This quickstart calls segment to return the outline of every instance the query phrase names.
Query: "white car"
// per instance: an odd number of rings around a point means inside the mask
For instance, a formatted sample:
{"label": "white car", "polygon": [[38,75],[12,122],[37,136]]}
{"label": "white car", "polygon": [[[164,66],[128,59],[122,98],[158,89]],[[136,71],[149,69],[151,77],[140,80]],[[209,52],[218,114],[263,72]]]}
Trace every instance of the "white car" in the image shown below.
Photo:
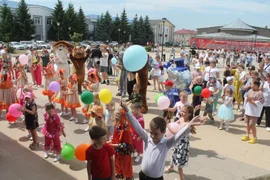
{"label": "white car", "polygon": [[9,42],[9,46],[17,50],[25,50],[25,46],[21,44],[18,42]]}
{"label": "white car", "polygon": [[51,45],[47,43],[44,41],[36,41],[36,42],[38,46],[39,47],[49,49],[51,49]]}
{"label": "white car", "polygon": [[32,41],[20,41],[20,44],[24,46],[26,50],[27,49],[34,48],[34,45]]}

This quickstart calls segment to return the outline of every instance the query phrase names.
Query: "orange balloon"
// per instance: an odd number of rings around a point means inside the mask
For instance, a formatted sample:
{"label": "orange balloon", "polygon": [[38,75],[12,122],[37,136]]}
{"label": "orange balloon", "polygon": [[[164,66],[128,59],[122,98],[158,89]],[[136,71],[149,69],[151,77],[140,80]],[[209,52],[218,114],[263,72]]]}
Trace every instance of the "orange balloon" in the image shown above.
{"label": "orange balloon", "polygon": [[75,152],[75,156],[78,160],[83,161],[87,160],[86,159],[86,151],[90,145],[91,144],[80,144],[80,145],[76,147]]}

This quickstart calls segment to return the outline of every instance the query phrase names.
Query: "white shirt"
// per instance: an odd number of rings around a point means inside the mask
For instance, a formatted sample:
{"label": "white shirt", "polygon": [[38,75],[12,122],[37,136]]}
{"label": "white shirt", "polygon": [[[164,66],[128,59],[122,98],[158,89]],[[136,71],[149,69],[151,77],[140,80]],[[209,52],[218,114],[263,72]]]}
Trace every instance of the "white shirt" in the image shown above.
{"label": "white shirt", "polygon": [[209,65],[209,67],[206,67],[205,70],[205,74],[204,79],[205,81],[209,81],[209,78],[212,77],[217,78],[217,73],[219,73],[219,69],[215,67],[213,68],[212,69]]}
{"label": "white shirt", "polygon": [[0,51],[0,55],[5,54],[6,53],[5,49],[3,49]]}
{"label": "white shirt", "polygon": [[226,84],[224,88],[224,92],[229,89],[230,89],[234,92],[235,91],[235,87],[232,85]]}
{"label": "white shirt", "polygon": [[180,118],[181,109],[186,105],[192,105],[188,102],[184,103],[184,105],[181,101],[177,101],[179,102],[176,102],[174,108],[177,108],[177,112],[176,117],[179,118]]}
{"label": "white shirt", "polygon": [[102,56],[100,59],[100,66],[107,67],[108,67],[108,57],[109,57],[108,53],[102,53],[103,58]]}
{"label": "white shirt", "polygon": [[264,65],[263,72],[265,75],[265,77],[267,73],[270,73],[270,63],[266,65]]}
{"label": "white shirt", "polygon": [[263,91],[262,89],[264,98],[264,102],[263,106],[265,107],[269,107],[270,105],[270,83],[269,83],[266,81],[263,86]]}

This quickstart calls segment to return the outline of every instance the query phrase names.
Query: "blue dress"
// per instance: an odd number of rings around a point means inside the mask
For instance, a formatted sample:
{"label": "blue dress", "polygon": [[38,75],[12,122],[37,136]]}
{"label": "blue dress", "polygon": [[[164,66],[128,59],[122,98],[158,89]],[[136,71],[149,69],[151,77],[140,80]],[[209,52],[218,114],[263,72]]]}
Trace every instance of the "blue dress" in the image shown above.
{"label": "blue dress", "polygon": [[233,101],[233,97],[230,97],[226,96],[224,102],[219,108],[217,112],[217,117],[222,120],[226,121],[230,121],[234,120],[233,103],[232,105]]}

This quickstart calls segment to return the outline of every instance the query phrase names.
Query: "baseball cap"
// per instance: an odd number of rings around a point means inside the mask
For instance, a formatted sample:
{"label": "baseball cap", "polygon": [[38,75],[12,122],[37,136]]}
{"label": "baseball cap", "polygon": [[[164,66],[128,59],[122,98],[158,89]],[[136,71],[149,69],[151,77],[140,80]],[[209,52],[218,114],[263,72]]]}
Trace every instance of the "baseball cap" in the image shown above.
{"label": "baseball cap", "polygon": [[167,85],[173,87],[174,85],[174,83],[170,80],[168,80],[162,83],[165,85]]}

